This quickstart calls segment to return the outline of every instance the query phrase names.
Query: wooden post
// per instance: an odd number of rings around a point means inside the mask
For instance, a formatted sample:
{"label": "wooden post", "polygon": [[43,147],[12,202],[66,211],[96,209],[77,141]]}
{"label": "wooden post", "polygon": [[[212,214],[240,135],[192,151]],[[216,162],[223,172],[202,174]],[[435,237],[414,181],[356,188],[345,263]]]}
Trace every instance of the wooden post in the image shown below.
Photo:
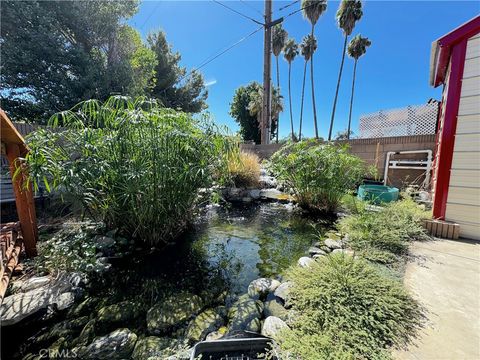
{"label": "wooden post", "polygon": [[272,0],[265,0],[265,9],[264,49],[264,57],[263,92],[262,120],[261,129],[261,144],[268,144],[270,139],[271,109],[271,54],[272,50],[271,35],[272,3]]}
{"label": "wooden post", "polygon": [[36,244],[38,237],[38,232],[36,218],[35,205],[33,196],[33,192],[31,184],[25,188],[23,182],[25,176],[24,169],[22,169],[22,173],[14,179],[15,172],[18,166],[22,166],[19,160],[20,154],[20,148],[18,144],[10,143],[6,143],[6,153],[12,178],[12,183],[16,200],[16,207],[19,220],[21,227],[25,249],[27,256],[37,256]]}

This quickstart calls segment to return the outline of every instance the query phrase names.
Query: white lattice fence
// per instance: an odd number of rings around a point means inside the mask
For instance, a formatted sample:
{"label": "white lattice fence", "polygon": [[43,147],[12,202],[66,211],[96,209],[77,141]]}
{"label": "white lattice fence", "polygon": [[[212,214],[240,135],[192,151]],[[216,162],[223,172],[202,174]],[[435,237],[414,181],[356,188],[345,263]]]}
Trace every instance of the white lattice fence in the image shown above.
{"label": "white lattice fence", "polygon": [[435,133],[438,111],[438,103],[434,102],[426,104],[413,106],[408,106],[404,108],[382,111],[366,115],[360,116],[359,134],[359,138],[371,138],[418,135],[427,135]]}

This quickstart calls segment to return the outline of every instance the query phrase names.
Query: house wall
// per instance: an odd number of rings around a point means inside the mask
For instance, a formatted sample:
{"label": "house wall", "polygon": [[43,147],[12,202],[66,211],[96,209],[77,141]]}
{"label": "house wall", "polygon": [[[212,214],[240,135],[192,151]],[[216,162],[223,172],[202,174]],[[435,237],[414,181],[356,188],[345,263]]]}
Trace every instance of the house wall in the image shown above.
{"label": "house wall", "polygon": [[[435,135],[418,135],[414,136],[406,136],[364,139],[356,139],[337,141],[337,143],[349,145],[351,153],[361,158],[369,165],[377,165],[377,170],[381,179],[383,179],[386,157],[387,152],[413,150],[434,150],[435,146]],[[388,184],[399,187],[404,187],[405,184],[421,184],[424,179],[423,170],[412,170],[398,169],[389,171],[388,178]],[[280,144],[259,145],[251,144],[242,144],[240,148],[244,151],[248,151],[256,153],[261,159],[268,159],[273,153],[281,148]],[[407,155],[396,155],[392,160],[404,158],[415,159],[425,159],[424,155],[417,156]],[[377,144],[378,146],[378,160],[377,157]]]}
{"label": "house wall", "polygon": [[450,175],[450,181],[446,207],[445,220],[460,223],[460,236],[480,240],[480,33],[468,39],[465,60],[465,65],[463,74],[459,108],[458,112],[453,157]]}

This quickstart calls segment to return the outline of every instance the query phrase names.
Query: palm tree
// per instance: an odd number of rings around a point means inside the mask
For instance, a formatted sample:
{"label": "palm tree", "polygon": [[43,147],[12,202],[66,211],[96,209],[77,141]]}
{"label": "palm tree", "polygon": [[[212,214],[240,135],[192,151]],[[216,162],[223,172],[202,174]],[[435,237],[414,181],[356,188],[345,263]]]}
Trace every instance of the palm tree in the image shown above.
{"label": "palm tree", "polygon": [[288,81],[289,103],[290,116],[291,128],[291,136],[293,142],[295,137],[294,135],[293,114],[292,109],[291,86],[291,65],[293,61],[298,54],[299,53],[298,48],[298,44],[296,44],[294,39],[288,39],[285,44],[284,51],[284,57],[287,62],[289,66],[288,77]]}
{"label": "palm tree", "polygon": [[355,82],[356,74],[357,62],[360,57],[366,53],[366,49],[371,45],[371,41],[367,38],[360,35],[356,35],[350,42],[347,49],[348,56],[354,59],[354,65],[352,85],[350,104],[349,117],[348,123],[347,134],[348,138],[350,137],[351,131],[350,132],[351,124],[351,119],[353,103]]}
{"label": "palm tree", "polygon": [[[257,83],[256,91],[255,89],[250,94],[250,101],[247,108],[251,116],[256,116],[257,118],[259,129],[262,120],[263,98],[264,91],[262,86]],[[279,114],[284,110],[283,103],[283,96],[280,95],[278,88],[272,87],[272,97],[271,110],[272,120],[276,122],[278,129],[278,122]]]}
{"label": "palm tree", "polygon": [[311,57],[312,52],[316,51],[317,43],[315,37],[309,34],[303,38],[302,42],[300,45],[300,49],[301,53],[305,60],[304,65],[303,80],[302,85],[301,106],[300,119],[298,139],[301,141],[302,127],[303,115],[304,93],[305,88],[306,74],[307,64]]}
{"label": "palm tree", "polygon": [[352,32],[357,21],[359,21],[363,14],[361,0],[342,0],[336,13],[336,17],[339,28],[343,29],[344,37],[344,43],[342,53],[342,57],[339,72],[335,95],[332,112],[328,138],[329,142],[331,140],[337,101],[341,79],[344,63],[348,37]]}
{"label": "palm tree", "polygon": [[[301,5],[302,10],[304,17],[308,19],[311,24],[311,36],[314,37],[314,29],[317,22],[320,17],[327,8],[327,0],[302,0]],[[312,51],[311,55],[310,68],[311,76],[312,98],[312,102],[314,118],[314,122],[315,138],[318,139],[318,130],[316,108],[314,88],[314,79],[313,75],[314,71],[313,66],[313,58],[314,52]]]}
{"label": "palm tree", "polygon": [[[272,49],[273,53],[276,58],[276,67],[277,87],[280,91],[279,72],[279,56],[285,45],[285,42],[288,36],[287,30],[283,29],[282,24],[278,24],[273,27],[272,38]],[[276,141],[278,143],[279,124],[277,122]]]}

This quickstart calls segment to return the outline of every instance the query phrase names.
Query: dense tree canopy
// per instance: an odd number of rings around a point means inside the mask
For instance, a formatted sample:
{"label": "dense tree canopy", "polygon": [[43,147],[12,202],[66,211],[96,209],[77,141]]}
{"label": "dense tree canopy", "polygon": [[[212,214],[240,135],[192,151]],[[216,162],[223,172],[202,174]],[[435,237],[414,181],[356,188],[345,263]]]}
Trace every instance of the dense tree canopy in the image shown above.
{"label": "dense tree canopy", "polygon": [[149,35],[148,42],[153,52],[156,54],[157,64],[155,68],[155,84],[151,92],[151,96],[160,100],[165,106],[193,113],[199,112],[205,109],[208,92],[205,87],[203,77],[198,71],[194,70],[188,73],[186,68],[180,66],[181,55],[177,52],[173,52],[171,47],[168,43],[164,32],[160,31]]}
{"label": "dense tree canopy", "polygon": [[[263,97],[263,89],[262,85],[254,81],[245,86],[241,86],[236,89],[232,102],[230,104],[230,114],[240,126],[240,135],[244,141],[253,141],[256,143],[261,143],[261,133],[259,123],[261,116],[261,112]],[[283,110],[283,98],[279,93],[278,89],[273,88],[272,95],[272,122],[270,131],[271,139],[275,136],[279,115]]]}
{"label": "dense tree canopy", "polygon": [[[206,93],[202,76],[195,72],[183,80],[186,70],[179,66],[180,56],[174,53],[175,60],[170,64],[165,64],[165,58],[172,54],[164,36],[165,47],[157,47],[143,42],[138,32],[124,22],[138,11],[139,0],[117,1],[38,1],[1,1],[2,14],[0,43],[2,53],[0,98],[2,106],[14,120],[46,122],[52,113],[70,108],[80,101],[92,98],[103,100],[113,94],[137,96],[141,95],[157,97],[166,105],[195,113],[205,108]],[[172,97],[165,97],[157,91],[165,84],[162,79],[172,79],[168,84],[173,87]]]}

